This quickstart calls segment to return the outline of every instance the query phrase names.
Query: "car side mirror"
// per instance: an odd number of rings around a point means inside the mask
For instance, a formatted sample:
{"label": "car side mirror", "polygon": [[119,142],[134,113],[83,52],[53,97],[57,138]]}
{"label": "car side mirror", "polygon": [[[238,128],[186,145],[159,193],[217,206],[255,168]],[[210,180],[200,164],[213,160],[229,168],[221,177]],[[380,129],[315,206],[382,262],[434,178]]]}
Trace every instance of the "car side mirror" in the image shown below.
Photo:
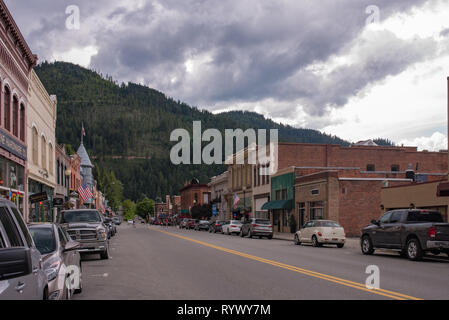
{"label": "car side mirror", "polygon": [[377,220],[373,219],[372,221],[371,219],[371,223],[375,225],[379,225],[380,224]]}
{"label": "car side mirror", "polygon": [[68,251],[72,251],[77,249],[78,247],[79,249],[80,243],[76,241],[69,241],[69,243],[68,241],[64,247],[64,252]]}
{"label": "car side mirror", "polygon": [[21,247],[17,248],[9,248],[0,250],[0,261],[2,262],[0,265],[0,281],[24,276],[31,274],[32,269],[31,254],[30,249]]}

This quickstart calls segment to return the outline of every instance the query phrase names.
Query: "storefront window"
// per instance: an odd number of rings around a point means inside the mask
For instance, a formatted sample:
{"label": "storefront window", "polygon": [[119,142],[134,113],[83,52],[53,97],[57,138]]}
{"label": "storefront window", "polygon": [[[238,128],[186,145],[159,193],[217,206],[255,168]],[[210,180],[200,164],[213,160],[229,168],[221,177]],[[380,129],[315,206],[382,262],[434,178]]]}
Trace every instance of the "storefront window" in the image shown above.
{"label": "storefront window", "polygon": [[17,189],[17,165],[14,163],[8,163],[9,169],[9,184],[10,188],[15,189]]}
{"label": "storefront window", "polygon": [[321,201],[317,201],[319,202],[310,202],[309,207],[310,205],[310,220],[316,220],[323,219],[324,215],[324,203]]}
{"label": "storefront window", "polygon": [[0,186],[5,186],[7,182],[6,179],[6,160],[0,157]]}

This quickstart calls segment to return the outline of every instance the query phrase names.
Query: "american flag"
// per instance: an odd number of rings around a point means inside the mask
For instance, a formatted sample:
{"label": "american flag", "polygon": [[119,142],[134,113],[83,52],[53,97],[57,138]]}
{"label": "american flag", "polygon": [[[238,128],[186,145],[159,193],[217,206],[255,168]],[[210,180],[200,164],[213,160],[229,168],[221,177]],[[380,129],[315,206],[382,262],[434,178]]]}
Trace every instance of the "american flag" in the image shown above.
{"label": "american flag", "polygon": [[78,192],[80,196],[82,203],[83,203],[87,200],[93,197],[93,195],[89,187],[85,182],[83,185],[78,188]]}
{"label": "american flag", "polygon": [[240,199],[236,193],[234,196],[234,199],[233,206],[235,210],[237,206],[237,202],[238,203]]}
{"label": "american flag", "polygon": [[86,136],[86,132],[85,131],[83,123],[82,126],[82,135],[85,136]]}

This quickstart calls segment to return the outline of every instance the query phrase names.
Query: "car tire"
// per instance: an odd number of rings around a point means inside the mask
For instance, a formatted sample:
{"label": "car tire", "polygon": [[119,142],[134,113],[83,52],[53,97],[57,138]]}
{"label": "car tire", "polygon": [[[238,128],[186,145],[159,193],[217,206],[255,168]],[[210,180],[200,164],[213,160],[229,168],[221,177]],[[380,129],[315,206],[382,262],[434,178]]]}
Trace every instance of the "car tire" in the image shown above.
{"label": "car tire", "polygon": [[409,240],[408,239],[406,250],[407,255],[408,259],[414,261],[418,261],[422,259],[423,255],[423,251],[420,244],[418,239],[414,238],[413,238]]}
{"label": "car tire", "polygon": [[312,236],[312,243],[313,247],[320,247],[321,245],[318,240],[316,236],[314,236],[316,235]]}
{"label": "car tire", "polygon": [[301,245],[301,243],[297,234],[295,234],[294,241],[295,245]]}
{"label": "car tire", "polygon": [[249,230],[248,233],[248,238],[253,238],[253,236],[251,232],[251,230]]}
{"label": "car tire", "polygon": [[244,237],[242,229],[239,234],[240,237]]}
{"label": "car tire", "polygon": [[343,248],[344,246],[344,244],[337,244],[337,248]]}
{"label": "car tire", "polygon": [[269,240],[270,240],[274,237],[271,235],[267,237]]}
{"label": "car tire", "polygon": [[373,254],[375,250],[374,250],[372,242],[369,236],[365,235],[362,239],[361,244],[361,250],[363,254],[367,255],[371,255]]}

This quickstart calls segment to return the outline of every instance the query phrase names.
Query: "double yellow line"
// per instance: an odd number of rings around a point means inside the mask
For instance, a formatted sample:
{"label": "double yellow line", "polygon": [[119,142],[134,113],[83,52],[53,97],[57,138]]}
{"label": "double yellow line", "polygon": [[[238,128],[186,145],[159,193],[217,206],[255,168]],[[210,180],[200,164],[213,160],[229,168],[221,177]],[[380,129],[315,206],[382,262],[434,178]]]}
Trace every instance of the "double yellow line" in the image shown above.
{"label": "double yellow line", "polygon": [[365,284],[360,283],[328,275],[286,264],[271,260],[248,254],[238,251],[210,244],[205,242],[190,238],[177,234],[157,229],[150,229],[175,237],[218,250],[264,263],[268,264],[305,275],[335,283],[356,289],[378,295],[397,300],[423,300],[418,298],[396,292],[383,289],[368,289]]}

